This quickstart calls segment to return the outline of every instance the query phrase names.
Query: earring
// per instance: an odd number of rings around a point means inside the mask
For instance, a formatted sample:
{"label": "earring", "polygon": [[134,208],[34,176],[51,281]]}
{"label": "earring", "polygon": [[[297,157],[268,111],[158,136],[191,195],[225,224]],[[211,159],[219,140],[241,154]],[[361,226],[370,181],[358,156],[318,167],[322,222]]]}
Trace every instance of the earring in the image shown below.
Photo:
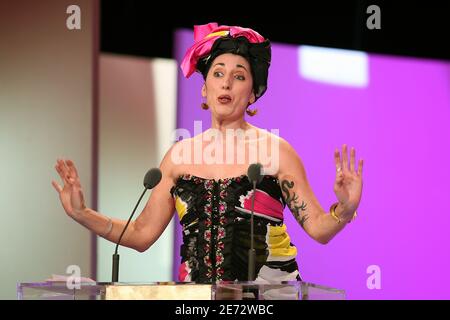
{"label": "earring", "polygon": [[204,110],[208,110],[209,108],[209,106],[204,102],[201,103],[201,108]]}
{"label": "earring", "polygon": [[250,110],[247,108],[251,105],[249,104],[246,109],[246,113],[250,116],[254,116],[256,115],[258,111],[257,109],[251,110]]}

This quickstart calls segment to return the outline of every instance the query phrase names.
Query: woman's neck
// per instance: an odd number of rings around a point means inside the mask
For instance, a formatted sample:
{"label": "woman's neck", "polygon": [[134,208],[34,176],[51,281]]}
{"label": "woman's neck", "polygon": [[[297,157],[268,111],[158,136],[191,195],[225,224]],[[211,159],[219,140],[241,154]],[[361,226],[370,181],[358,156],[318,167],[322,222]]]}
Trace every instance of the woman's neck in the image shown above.
{"label": "woman's neck", "polygon": [[235,120],[225,119],[221,120],[221,119],[212,118],[211,125],[211,129],[215,129],[218,130],[224,134],[225,134],[227,129],[236,130],[238,129],[247,130],[253,127],[242,118]]}

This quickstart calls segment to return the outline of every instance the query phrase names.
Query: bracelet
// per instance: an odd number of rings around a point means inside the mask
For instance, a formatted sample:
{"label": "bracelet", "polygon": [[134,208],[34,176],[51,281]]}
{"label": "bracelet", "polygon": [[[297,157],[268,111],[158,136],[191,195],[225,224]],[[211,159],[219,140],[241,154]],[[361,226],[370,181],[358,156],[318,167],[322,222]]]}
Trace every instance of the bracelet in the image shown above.
{"label": "bracelet", "polygon": [[[338,224],[342,222],[341,221],[340,217],[338,217],[335,211],[336,207],[338,206],[338,202],[333,204],[332,204],[330,208],[330,215],[336,220]],[[357,211],[355,211],[351,220],[347,222],[349,223],[354,220],[357,216]]]}

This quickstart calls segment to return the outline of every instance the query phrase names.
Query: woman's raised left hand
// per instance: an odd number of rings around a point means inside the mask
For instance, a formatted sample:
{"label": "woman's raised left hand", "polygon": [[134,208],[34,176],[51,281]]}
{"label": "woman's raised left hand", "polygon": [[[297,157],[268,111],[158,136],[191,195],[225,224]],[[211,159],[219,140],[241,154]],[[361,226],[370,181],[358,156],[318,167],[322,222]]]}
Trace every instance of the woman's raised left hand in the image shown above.
{"label": "woman's raised left hand", "polygon": [[342,158],[338,149],[335,150],[334,154],[336,169],[336,177],[334,185],[334,191],[337,197],[340,206],[342,206],[344,218],[347,217],[352,217],[359,205],[362,192],[362,177],[363,161],[361,158],[358,162],[358,168],[355,167],[355,156],[356,152],[353,146],[350,151],[350,164],[349,162],[347,146],[345,143],[342,147]]}

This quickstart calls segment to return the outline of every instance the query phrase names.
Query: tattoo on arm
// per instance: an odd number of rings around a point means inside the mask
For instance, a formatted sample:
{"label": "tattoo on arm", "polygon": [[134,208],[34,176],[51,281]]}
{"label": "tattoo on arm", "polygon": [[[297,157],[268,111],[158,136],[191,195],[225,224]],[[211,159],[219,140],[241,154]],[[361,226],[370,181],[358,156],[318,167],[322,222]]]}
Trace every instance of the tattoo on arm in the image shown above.
{"label": "tattoo on arm", "polygon": [[289,208],[300,225],[304,229],[304,224],[309,218],[308,214],[302,212],[306,210],[307,205],[303,200],[299,206],[298,199],[298,195],[291,189],[295,186],[293,181],[283,180],[281,183],[281,188],[284,193],[285,201]]}

